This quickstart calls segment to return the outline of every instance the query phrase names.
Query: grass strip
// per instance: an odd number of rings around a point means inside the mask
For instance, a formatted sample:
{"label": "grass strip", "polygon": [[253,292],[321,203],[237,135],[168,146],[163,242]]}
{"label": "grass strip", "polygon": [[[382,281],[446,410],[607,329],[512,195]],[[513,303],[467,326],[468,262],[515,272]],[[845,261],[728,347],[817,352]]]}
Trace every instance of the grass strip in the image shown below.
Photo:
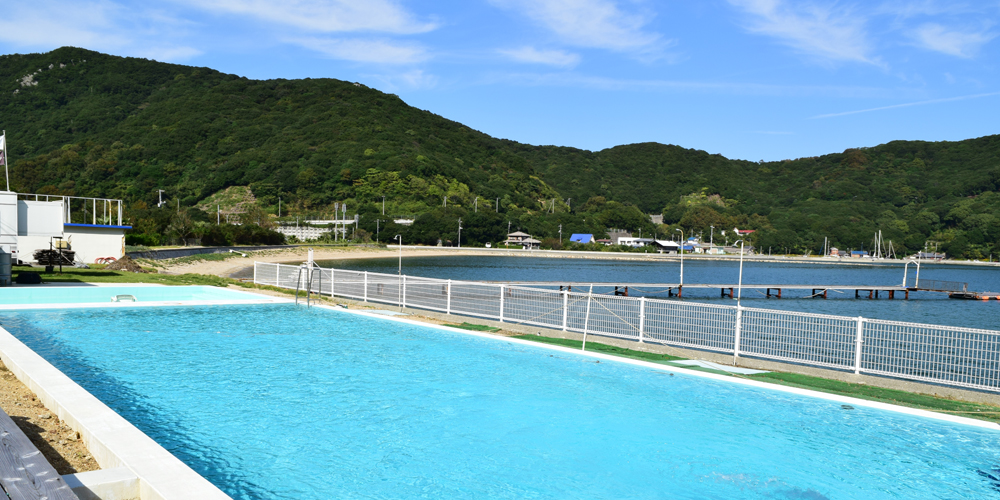
{"label": "grass strip", "polygon": [[[692,366],[678,365],[669,361],[684,360],[684,358],[662,354],[649,353],[592,342],[588,342],[587,350],[617,356],[659,363],[689,369],[732,376],[769,383],[807,389],[825,393],[852,397],[873,401],[973,418],[1000,423],[1000,407],[987,404],[959,401],[947,398],[861,384],[845,382],[812,376],[780,372],[770,372],[753,375],[740,375]],[[582,348],[582,341],[531,335],[521,335],[516,338],[578,349]]]}
{"label": "grass strip", "polygon": [[[670,361],[684,360],[685,358],[663,354],[644,352],[599,343],[591,341],[587,343],[587,350],[593,352],[612,355],[657,363],[670,364]],[[513,337],[515,338],[577,349],[582,349],[582,341],[577,340],[530,335],[519,335]]]}
{"label": "grass strip", "polygon": [[937,396],[913,393],[901,390],[876,387],[868,385],[852,383],[799,374],[778,372],[770,372],[761,374],[743,376],[744,378],[793,387],[803,388],[833,394],[921,409],[996,422],[1000,422],[1000,407],[986,404],[959,401]]}
{"label": "grass strip", "polygon": [[500,331],[500,328],[492,327],[484,325],[480,325],[464,322],[460,324],[446,324],[446,326],[468,330],[494,333]]}
{"label": "grass strip", "polygon": [[13,274],[15,278],[21,272],[29,271],[38,273],[44,283],[83,283],[87,282],[100,283],[150,283],[172,285],[205,285],[226,287],[230,284],[239,284],[237,280],[208,275],[194,274],[171,275],[154,273],[137,273],[94,268],[88,269],[65,267],[61,273],[56,269],[51,272],[45,272],[43,268],[30,268],[16,267]]}

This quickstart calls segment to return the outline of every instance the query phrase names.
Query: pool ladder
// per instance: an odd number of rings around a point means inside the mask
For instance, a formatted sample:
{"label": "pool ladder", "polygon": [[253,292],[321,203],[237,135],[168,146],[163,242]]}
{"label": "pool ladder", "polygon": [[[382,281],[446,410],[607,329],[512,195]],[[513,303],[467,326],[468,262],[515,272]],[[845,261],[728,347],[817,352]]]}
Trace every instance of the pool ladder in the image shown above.
{"label": "pool ladder", "polygon": [[307,307],[311,307],[310,294],[312,288],[314,273],[319,270],[319,276],[318,280],[319,290],[318,295],[321,295],[322,289],[322,270],[320,267],[316,266],[310,261],[310,262],[300,265],[297,278],[295,298],[295,303],[298,304],[300,287],[302,284],[303,272],[306,271],[306,301]]}

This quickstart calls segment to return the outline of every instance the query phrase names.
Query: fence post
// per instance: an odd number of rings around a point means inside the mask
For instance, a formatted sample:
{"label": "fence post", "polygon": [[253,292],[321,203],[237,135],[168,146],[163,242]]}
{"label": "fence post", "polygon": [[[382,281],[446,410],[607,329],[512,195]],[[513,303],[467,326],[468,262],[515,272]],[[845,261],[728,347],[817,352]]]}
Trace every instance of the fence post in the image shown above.
{"label": "fence post", "polygon": [[363,301],[366,302],[368,301],[368,272],[364,270],[364,276],[363,287],[364,285],[363,294]]}
{"label": "fence post", "polygon": [[446,310],[446,314],[450,315],[451,313],[452,286],[452,282],[449,278],[447,281],[447,291]]}
{"label": "fence post", "polygon": [[640,305],[639,312],[639,342],[643,344],[644,338],[645,309],[646,301],[646,297],[640,297],[639,300]]}
{"label": "fence post", "polygon": [[404,274],[402,277],[401,303],[400,307],[405,309],[406,289],[406,277]]}
{"label": "fence post", "polygon": [[500,284],[499,291],[500,289],[499,317],[499,321],[502,322],[504,321],[504,301],[505,289],[504,291],[505,286]]}
{"label": "fence post", "polygon": [[588,292],[587,306],[586,308],[584,325],[583,332],[582,350],[586,351],[585,350],[587,337],[589,326],[589,318],[591,307],[592,291],[593,285],[591,286],[590,292]]}
{"label": "fence post", "polygon": [[331,290],[331,299],[335,297],[335,269],[331,267],[330,271],[331,277],[330,276]]}
{"label": "fence post", "polygon": [[857,321],[855,359],[854,374],[860,374],[860,370],[863,338],[863,329],[864,317],[858,316]]}
{"label": "fence post", "polygon": [[734,353],[733,366],[737,365],[738,358],[739,354],[741,334],[742,324],[742,307],[739,305],[737,305],[737,309],[735,325],[734,346]]}
{"label": "fence post", "polygon": [[563,310],[562,327],[562,331],[567,331],[568,325],[568,291],[562,291],[563,299]]}

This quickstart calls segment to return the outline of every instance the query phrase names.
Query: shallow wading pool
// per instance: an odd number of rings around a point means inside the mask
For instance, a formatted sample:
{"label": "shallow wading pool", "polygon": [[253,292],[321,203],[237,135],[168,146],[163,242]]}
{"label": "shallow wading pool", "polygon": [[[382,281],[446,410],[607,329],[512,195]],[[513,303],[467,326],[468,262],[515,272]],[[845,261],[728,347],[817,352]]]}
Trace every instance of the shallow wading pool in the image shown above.
{"label": "shallow wading pool", "polygon": [[838,402],[587,357],[578,354],[334,310],[278,305],[0,311],[3,327],[235,499],[392,498],[1000,498],[1000,432],[865,407],[846,409]]}
{"label": "shallow wading pool", "polygon": [[21,286],[0,288],[0,309],[49,308],[56,306],[64,307],[82,304],[96,304],[107,305],[120,295],[134,297],[134,303],[129,299],[121,303],[138,304],[173,302],[193,303],[248,302],[277,301],[261,295],[211,286],[113,285],[76,285],[62,286],[44,285],[42,286]]}

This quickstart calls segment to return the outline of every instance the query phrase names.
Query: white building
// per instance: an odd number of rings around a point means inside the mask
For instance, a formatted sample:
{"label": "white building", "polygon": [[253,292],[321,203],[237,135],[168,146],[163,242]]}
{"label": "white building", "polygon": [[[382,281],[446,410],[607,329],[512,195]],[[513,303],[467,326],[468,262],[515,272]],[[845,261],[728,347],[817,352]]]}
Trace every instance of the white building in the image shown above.
{"label": "white building", "polygon": [[275,230],[278,232],[287,236],[293,236],[302,241],[314,240],[332,232],[333,230],[329,228],[324,228],[308,226],[302,225],[304,226],[278,226]]}
{"label": "white building", "polygon": [[111,257],[119,260],[124,254],[125,239],[124,232],[132,227],[122,224],[122,200],[17,193],[9,191],[0,191],[0,248],[3,252],[10,253],[14,262],[32,262],[34,251],[52,248],[54,241],[61,239],[69,243],[75,253],[75,261],[85,263],[94,263],[96,259]]}
{"label": "white building", "polygon": [[654,244],[654,238],[623,237],[618,237],[618,244],[636,248]]}

